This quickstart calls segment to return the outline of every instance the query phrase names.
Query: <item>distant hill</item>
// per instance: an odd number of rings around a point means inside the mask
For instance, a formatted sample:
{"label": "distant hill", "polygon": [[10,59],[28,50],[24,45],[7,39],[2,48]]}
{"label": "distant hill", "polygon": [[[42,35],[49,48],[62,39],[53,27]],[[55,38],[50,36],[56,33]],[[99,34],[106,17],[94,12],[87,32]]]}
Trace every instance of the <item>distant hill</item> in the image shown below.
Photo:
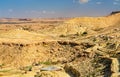
{"label": "distant hill", "polygon": [[120,13],[118,12],[113,12],[112,15],[107,16],[103,17],[79,17],[73,18],[64,22],[65,23],[58,25],[60,26],[56,26],[56,27],[53,31],[59,35],[60,33],[60,35],[63,34],[68,35],[66,34],[70,35],[68,34],[72,34],[81,33],[79,34],[86,32],[87,31],[91,31],[88,33],[93,33],[95,29],[96,30],[100,30],[99,29],[107,27],[116,25],[120,24]]}
{"label": "distant hill", "polygon": [[120,11],[114,11],[109,15],[111,15],[115,14],[120,13]]}

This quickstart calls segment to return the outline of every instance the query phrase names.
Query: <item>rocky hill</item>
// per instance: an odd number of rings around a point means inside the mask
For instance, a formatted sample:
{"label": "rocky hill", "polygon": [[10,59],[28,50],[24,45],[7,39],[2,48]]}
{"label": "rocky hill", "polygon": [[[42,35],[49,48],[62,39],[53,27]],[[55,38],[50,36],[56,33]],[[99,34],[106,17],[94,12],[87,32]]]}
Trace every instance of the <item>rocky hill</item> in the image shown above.
{"label": "rocky hill", "polygon": [[114,11],[111,13],[111,15],[115,14],[120,13],[120,11]]}
{"label": "rocky hill", "polygon": [[120,24],[120,13],[118,13],[113,15],[102,17],[86,17],[74,18],[64,22],[64,23],[59,25],[52,30],[54,34],[57,33],[55,34],[62,35],[76,34],[79,33],[77,34],[81,34],[85,32],[92,34],[97,32],[96,31],[101,29],[104,28],[111,26],[114,26]]}

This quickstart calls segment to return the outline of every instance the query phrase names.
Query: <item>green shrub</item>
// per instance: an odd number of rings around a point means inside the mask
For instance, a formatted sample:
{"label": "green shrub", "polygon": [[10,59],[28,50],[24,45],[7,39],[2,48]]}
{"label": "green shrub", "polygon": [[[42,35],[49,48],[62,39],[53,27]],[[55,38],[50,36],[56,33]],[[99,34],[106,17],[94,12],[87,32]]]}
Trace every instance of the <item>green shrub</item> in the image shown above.
{"label": "green shrub", "polygon": [[51,60],[49,61],[50,60],[43,62],[38,62],[39,66],[40,64],[49,65],[55,65],[59,62],[52,62]]}
{"label": "green shrub", "polygon": [[5,64],[0,64],[0,68],[2,68],[4,65]]}
{"label": "green shrub", "polygon": [[51,65],[54,64],[50,61],[47,61],[43,62],[39,62],[39,64]]}
{"label": "green shrub", "polygon": [[41,77],[41,76],[39,72],[38,71],[36,75],[33,76],[36,77]]}
{"label": "green shrub", "polygon": [[67,37],[63,34],[58,37]]}
{"label": "green shrub", "polygon": [[28,66],[20,68],[21,70],[28,71],[32,71],[32,66]]}

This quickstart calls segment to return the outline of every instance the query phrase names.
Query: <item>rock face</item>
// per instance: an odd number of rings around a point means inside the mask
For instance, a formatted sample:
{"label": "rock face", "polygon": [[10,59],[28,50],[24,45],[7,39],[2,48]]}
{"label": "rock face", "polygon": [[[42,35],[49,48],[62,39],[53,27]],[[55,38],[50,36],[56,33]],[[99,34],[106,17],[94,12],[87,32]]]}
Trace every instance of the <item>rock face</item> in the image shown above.
{"label": "rock face", "polygon": [[114,73],[118,73],[119,71],[119,63],[117,58],[112,58],[111,71]]}
{"label": "rock face", "polygon": [[43,71],[40,73],[40,77],[70,77],[67,73],[60,71]]}
{"label": "rock face", "polygon": [[111,77],[116,77],[120,76],[119,69],[120,71],[119,64],[120,66],[118,59],[116,58],[110,58],[112,59],[111,70],[113,73]]}

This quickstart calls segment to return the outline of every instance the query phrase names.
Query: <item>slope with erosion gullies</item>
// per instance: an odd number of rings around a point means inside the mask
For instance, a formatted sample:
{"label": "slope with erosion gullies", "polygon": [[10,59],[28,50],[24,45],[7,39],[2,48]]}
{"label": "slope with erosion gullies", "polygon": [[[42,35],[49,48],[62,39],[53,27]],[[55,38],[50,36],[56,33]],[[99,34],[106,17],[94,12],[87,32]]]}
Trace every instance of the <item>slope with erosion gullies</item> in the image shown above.
{"label": "slope with erosion gullies", "polygon": [[[23,30],[20,30],[16,29],[18,30],[14,30],[2,31],[0,33],[0,63],[2,66],[3,64],[5,68],[6,66],[13,67],[21,67],[31,65],[34,63],[50,61],[55,62],[55,63],[59,61],[61,63],[72,61],[78,54],[77,54],[74,53],[76,52],[72,52],[70,51],[74,50],[77,52],[75,53],[79,53],[80,52],[76,51],[74,47],[73,49],[72,46],[79,45],[79,43],[75,42],[71,40],[72,41],[57,40],[53,38],[52,37],[52,36],[45,35],[36,33],[35,32],[31,32]],[[71,56],[72,54],[74,54],[76,55]],[[68,55],[64,54],[67,53]]]}
{"label": "slope with erosion gullies", "polygon": [[[119,66],[119,62],[115,62],[119,60],[120,55],[120,21],[119,17],[120,15],[118,12],[118,14],[114,14],[106,17],[101,17],[93,18],[89,17],[79,18],[75,18],[65,22],[62,24],[51,29],[51,31],[43,32],[42,34],[40,33],[31,32],[24,30],[15,30],[1,31],[0,34],[0,67],[1,69],[5,67],[18,67],[23,68],[27,66],[29,66],[31,72],[34,72],[33,71],[38,75],[36,76],[47,77],[51,77],[50,73],[49,68],[45,72],[40,70],[39,66],[41,67],[45,65],[49,66],[53,65],[62,66],[62,67],[69,75],[73,75],[69,77],[90,77],[88,76],[95,77],[109,77],[113,74],[119,74],[119,70],[118,72]],[[71,36],[76,35],[79,37],[74,37],[75,39],[76,40],[72,39],[71,40],[68,38],[63,36],[59,37],[55,36],[53,37],[55,34],[59,36],[63,34],[63,35],[67,35]],[[37,67],[39,71],[35,72],[34,70],[34,67]],[[59,70],[55,71],[51,71],[53,72],[59,72]],[[61,37],[63,38],[64,37],[66,39],[61,39]],[[29,69],[28,68],[27,72],[29,73]],[[118,69],[113,69],[115,68],[113,67],[117,68]],[[30,76],[33,77],[37,77],[35,76]],[[83,35],[81,34],[85,34],[85,36]],[[21,69],[22,71],[25,69]],[[57,73],[53,73],[56,74],[57,76]],[[54,75],[51,76],[55,77]],[[83,39],[80,38],[84,37],[83,38]],[[45,30],[40,30],[43,31]],[[85,37],[88,36],[90,37]],[[118,63],[117,65],[115,64]]]}
{"label": "slope with erosion gullies", "polygon": [[44,35],[42,34],[38,34],[34,32],[30,32],[23,30],[10,30],[8,31],[4,31],[0,32],[0,54],[1,52],[0,57],[0,64],[8,65],[17,67],[22,66],[24,66],[32,63],[36,60],[35,59],[39,58],[37,59],[41,60],[39,59],[43,60],[43,58],[46,59],[45,56],[46,52],[42,52],[46,50],[45,47],[43,47],[41,46],[42,42],[47,41],[45,42],[52,40],[53,40],[51,36]]}
{"label": "slope with erosion gullies", "polygon": [[[27,31],[23,30],[11,30],[7,31],[1,31],[0,34],[0,39],[1,51],[0,53],[7,52],[3,54],[1,54],[1,59],[0,57],[1,64],[8,64],[13,63],[13,67],[15,65],[19,66],[22,65],[30,64],[34,61],[32,60],[39,59],[38,62],[43,54],[44,56],[48,51],[53,54],[55,54],[51,51],[56,51],[56,53],[56,54],[60,54],[57,51],[61,50],[59,47],[58,41],[68,43],[69,45],[69,39],[66,38],[68,37],[65,37],[67,41],[63,40],[65,39],[60,40],[59,38],[57,39],[56,37],[50,36],[51,34],[51,32],[47,31],[50,33],[46,34],[43,34],[32,32]],[[117,32],[114,32],[115,29],[116,31],[116,28],[119,28],[120,14],[118,13],[105,17],[101,17],[93,18],[89,17],[79,18],[75,18],[65,22],[64,23],[60,25],[55,27],[55,29],[52,29],[52,33],[60,36],[61,35],[69,35],[73,34],[81,35],[83,33],[87,32],[88,37],[90,34],[90,37],[85,39],[83,35],[84,41],[88,40],[88,39],[93,37],[97,35],[106,34],[111,32],[108,31],[112,31],[112,30],[114,26],[114,30],[113,30],[114,34],[117,35],[119,34],[117,30]],[[23,54],[26,61],[27,59],[26,63],[22,62],[23,59],[21,61],[17,62],[18,60],[14,60],[15,57],[17,59],[17,53],[21,53],[21,54],[18,59],[23,58]],[[107,27],[100,31],[96,31],[92,28],[96,27],[100,28]],[[75,40],[81,42],[81,37],[76,37],[78,38],[77,40],[75,36]],[[55,43],[57,45],[52,49],[48,49],[51,48],[53,46],[54,46]],[[70,40],[73,42],[73,45],[76,44],[74,40]],[[9,59],[12,59],[8,61],[8,59],[4,57],[8,56]],[[41,54],[37,54],[37,52],[41,52]],[[49,44],[50,42],[50,45],[46,45],[46,43]],[[13,58],[13,55],[15,52],[16,54],[15,54]],[[30,58],[29,56],[34,56]],[[113,33],[109,34],[112,35],[113,35]],[[58,48],[57,50],[54,48]],[[16,64],[14,63],[18,63],[18,65]],[[39,58],[37,56],[41,57],[40,58]],[[43,57],[41,60],[41,62],[43,58],[44,59]],[[16,61],[15,62],[11,62],[14,61]],[[29,50],[29,55],[28,53]],[[47,59],[49,58],[44,58]],[[61,44],[60,46],[62,46]],[[70,48],[69,46],[68,48]],[[50,55],[49,53],[48,55]],[[51,44],[52,43],[54,44]]]}
{"label": "slope with erosion gullies", "polygon": [[58,25],[60,26],[54,27],[56,28],[52,30],[52,33],[59,35],[63,35],[76,34],[81,34],[85,32],[90,33],[88,34],[93,34],[97,32],[95,31],[98,31],[106,27],[112,26],[116,25],[120,23],[120,13],[116,13],[118,14],[115,14],[103,17],[88,17],[74,18],[64,22],[65,23]]}
{"label": "slope with erosion gullies", "polygon": [[[54,40],[52,37],[40,34],[35,33],[22,30],[9,30],[11,31],[4,32],[0,34],[0,64],[3,65],[1,68],[6,67],[20,67],[29,66],[33,64],[40,63],[49,62],[54,64],[59,63],[65,63],[70,62],[76,58],[76,57],[80,55],[81,57],[84,56],[84,53],[82,49],[78,49],[80,48],[84,48],[82,43],[76,42],[71,40],[71,41],[58,40]],[[37,38],[38,36],[40,38]],[[92,44],[89,45],[92,46]],[[37,37],[36,36],[37,34]]]}

